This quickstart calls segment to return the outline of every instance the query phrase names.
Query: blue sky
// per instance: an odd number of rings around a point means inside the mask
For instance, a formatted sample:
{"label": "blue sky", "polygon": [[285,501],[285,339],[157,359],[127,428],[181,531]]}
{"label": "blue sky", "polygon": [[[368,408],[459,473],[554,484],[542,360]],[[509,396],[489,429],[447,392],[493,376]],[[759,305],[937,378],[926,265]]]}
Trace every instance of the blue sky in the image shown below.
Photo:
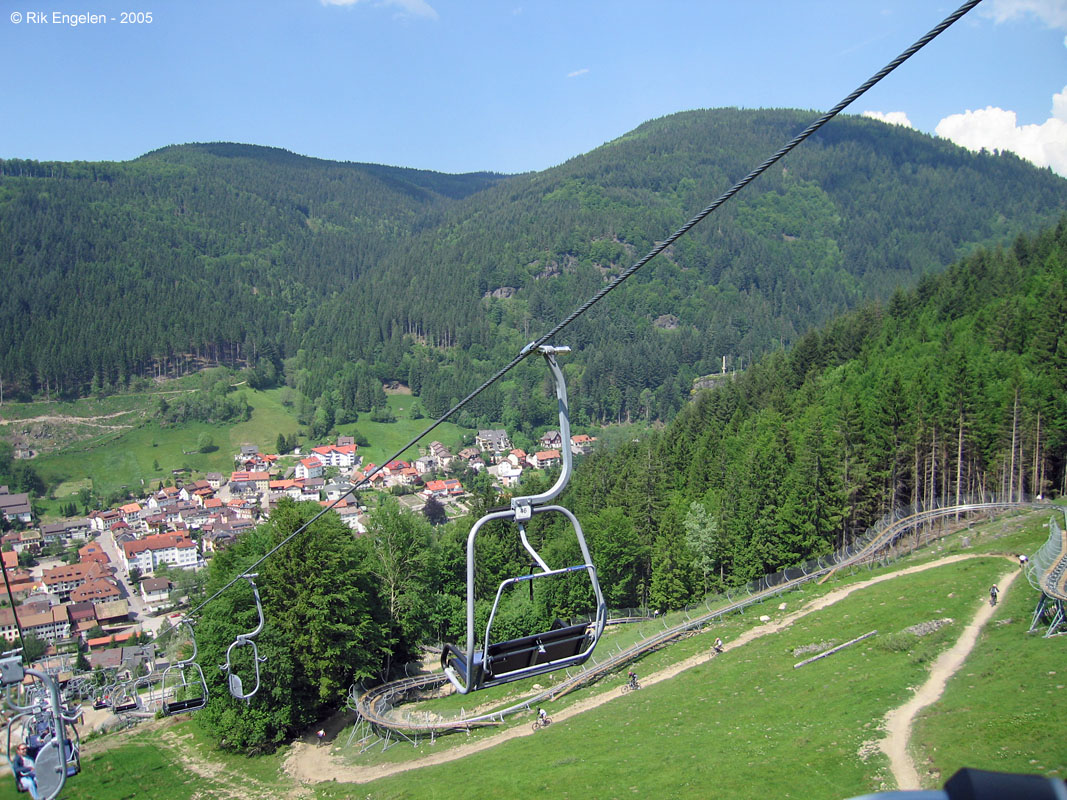
{"label": "blue sky", "polygon": [[[390,164],[450,172],[489,170],[507,173],[545,169],[620,136],[648,119],[683,110],[724,106],[827,109],[958,6],[938,0],[501,0],[221,0],[53,1],[51,5],[5,0],[0,25],[0,58],[7,78],[0,89],[0,156],[53,160],[126,160],[164,145],[198,141],[236,141],[276,146],[320,158]],[[1067,175],[1067,0],[986,0],[848,111],[885,113],[929,134],[936,131],[970,147],[1010,149]],[[52,14],[103,13],[108,22],[65,25]],[[152,23],[121,24],[121,12],[151,12]]]}

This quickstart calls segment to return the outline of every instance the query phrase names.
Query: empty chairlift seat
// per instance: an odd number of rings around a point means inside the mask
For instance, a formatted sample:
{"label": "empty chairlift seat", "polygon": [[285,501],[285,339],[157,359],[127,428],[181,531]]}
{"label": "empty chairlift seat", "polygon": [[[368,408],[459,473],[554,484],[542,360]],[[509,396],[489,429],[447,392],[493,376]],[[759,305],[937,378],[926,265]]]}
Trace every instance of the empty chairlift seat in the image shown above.
{"label": "empty chairlift seat", "polygon": [[488,682],[505,682],[513,674],[515,679],[527,676],[534,669],[544,667],[553,668],[581,663],[588,657],[587,651],[591,653],[593,640],[591,624],[584,623],[558,627],[546,632],[492,644],[485,650],[476,650],[472,665],[476,674],[472,677],[467,675],[467,660],[465,654],[452,644],[445,645],[444,667],[458,673],[463,683],[481,686]]}
{"label": "empty chairlift seat", "polygon": [[[561,438],[563,442],[561,473],[553,486],[542,494],[513,498],[510,508],[491,511],[476,522],[469,533],[467,543],[467,635],[466,650],[448,643],[442,651],[442,664],[446,677],[461,694],[583,663],[592,653],[606,622],[606,606],[580,524],[574,514],[562,506],[547,505],[563,491],[573,470],[566,390],[562,374],[554,355],[570,348],[539,347],[548,365],[554,381],[559,408]],[[535,584],[553,580],[566,580],[581,573],[588,582],[591,600],[591,621],[574,624],[557,623],[548,630],[500,641],[493,636],[494,622],[506,590],[528,581],[532,592]],[[507,579],[500,584],[484,633],[475,629],[475,585],[476,541],[481,528],[490,521],[514,522],[522,546],[532,558],[535,572]],[[526,535],[526,525],[534,515],[547,512],[564,515],[577,542],[582,562],[561,567],[551,567],[531,544]]]}

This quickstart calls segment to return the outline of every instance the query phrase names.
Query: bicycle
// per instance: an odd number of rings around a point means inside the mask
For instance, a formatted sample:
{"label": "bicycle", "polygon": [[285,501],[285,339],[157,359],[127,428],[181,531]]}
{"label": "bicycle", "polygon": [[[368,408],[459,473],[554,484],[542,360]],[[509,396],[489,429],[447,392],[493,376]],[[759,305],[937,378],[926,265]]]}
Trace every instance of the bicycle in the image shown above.
{"label": "bicycle", "polygon": [[626,684],[622,688],[622,693],[628,693],[640,689],[641,687],[636,677],[637,676],[632,676]]}
{"label": "bicycle", "polygon": [[532,730],[536,731],[541,728],[546,727],[551,724],[552,721],[551,718],[547,716],[543,718],[539,717],[532,722]]}

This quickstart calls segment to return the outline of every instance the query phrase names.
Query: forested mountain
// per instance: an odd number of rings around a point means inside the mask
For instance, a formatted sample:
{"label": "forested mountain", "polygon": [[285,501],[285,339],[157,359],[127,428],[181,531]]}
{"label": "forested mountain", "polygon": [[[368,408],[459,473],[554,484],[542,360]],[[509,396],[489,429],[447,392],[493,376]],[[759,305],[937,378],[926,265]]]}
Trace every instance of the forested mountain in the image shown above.
{"label": "forested mountain", "polygon": [[611,605],[630,606],[646,591],[655,607],[677,607],[715,586],[734,585],[833,550],[892,510],[956,504],[961,497],[1009,499],[1067,491],[1067,220],[1064,216],[1057,227],[1034,237],[1019,236],[1012,247],[978,251],[940,275],[923,279],[916,290],[896,293],[887,304],[868,305],[802,337],[789,352],[770,353],[743,374],[702,394],[662,430],[612,452],[593,453],[579,466],[567,502],[582,517]]}
{"label": "forested mountain", "polygon": [[[79,393],[214,361],[267,365],[318,404],[321,419],[360,405],[353,393],[372,379],[409,382],[431,413],[439,413],[730,185],[811,121],[810,112],[719,110],[681,113],[647,123],[601,148],[544,172],[515,176],[442,174],[303,158],[280,150],[234,145],[197,145],[168,148],[122,164],[0,163],[0,266],[11,289],[0,297],[0,374],[8,391]],[[850,116],[836,120],[569,329],[564,342],[577,348],[568,365],[577,422],[596,423],[640,416],[669,419],[687,399],[693,377],[788,344],[830,316],[943,268],[978,244],[1007,243],[1018,233],[1053,223],[1067,204],[1067,181],[1007,154],[972,154],[942,140],[870,120]],[[527,425],[551,424],[551,407],[529,399],[542,371],[523,368],[479,398],[465,421],[515,420]]]}
{"label": "forested mountain", "polygon": [[388,251],[410,235],[429,207],[479,190],[502,178],[490,175],[453,176],[373,165],[341,164],[296,156],[283,150],[230,144],[209,144],[164,148],[131,162],[48,164],[7,160],[0,167],[0,235],[5,291],[0,299],[0,368],[9,390],[79,394],[93,385],[121,385],[137,374],[171,374],[206,363],[244,364],[264,353],[278,361],[298,348],[308,315],[319,303],[375,266]]}

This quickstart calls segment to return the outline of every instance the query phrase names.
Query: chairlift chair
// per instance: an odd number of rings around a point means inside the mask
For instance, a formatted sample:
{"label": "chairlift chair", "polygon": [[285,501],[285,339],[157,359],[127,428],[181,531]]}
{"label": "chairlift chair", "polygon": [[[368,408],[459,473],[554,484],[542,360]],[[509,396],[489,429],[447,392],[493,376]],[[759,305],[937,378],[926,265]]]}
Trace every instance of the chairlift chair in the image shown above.
{"label": "chairlift chair", "polygon": [[68,744],[66,736],[66,723],[61,713],[62,705],[56,681],[45,673],[22,665],[18,651],[0,656],[0,682],[3,686],[20,685],[25,675],[30,675],[38,681],[44,697],[36,697],[31,707],[15,707],[16,713],[8,722],[6,756],[15,776],[17,791],[25,791],[14,767],[14,760],[11,755],[12,731],[16,722],[30,723],[34,731],[38,730],[38,720],[45,720],[50,734],[40,745],[33,757],[37,793],[42,800],[55,800],[61,791],[68,775]]}
{"label": "chairlift chair", "polygon": [[[189,658],[175,662],[164,670],[162,678],[162,709],[165,716],[195,711],[206,706],[208,699],[208,689],[202,669],[196,660],[198,650],[192,624],[189,619],[183,619],[177,624],[188,626],[193,645],[193,653]],[[181,699],[171,699],[184,690],[199,691],[199,696],[186,697]]]}
{"label": "chairlift chair", "polygon": [[[555,358],[556,353],[569,352],[569,347],[540,346],[539,351],[545,359],[554,381],[559,410],[562,458],[561,473],[553,486],[542,494],[513,498],[508,509],[491,511],[475,523],[467,538],[467,645],[465,651],[452,644],[445,644],[441,660],[446,677],[461,694],[583,663],[592,653],[603,631],[606,620],[606,606],[580,524],[574,514],[562,506],[546,504],[558,497],[568,483],[572,468],[568,403],[564,378]],[[592,622],[567,625],[560,624],[547,631],[499,642],[493,640],[493,623],[505,591],[513,586],[528,582],[532,590],[534,581],[561,577],[573,573],[586,573],[595,598],[596,610]],[[505,580],[499,585],[480,648],[476,642],[475,603],[475,559],[477,534],[485,524],[495,520],[510,520],[516,524],[522,545],[532,558],[537,571]],[[562,514],[570,524],[580,548],[583,563],[551,568],[529,541],[526,534],[526,524],[534,515],[547,512]]]}
{"label": "chairlift chair", "polygon": [[[219,668],[227,675],[229,692],[235,699],[244,700],[250,704],[250,699],[258,692],[260,685],[260,671],[259,664],[266,661],[266,657],[260,657],[254,639],[264,628],[264,618],[262,605],[258,589],[254,581],[256,574],[245,574],[240,577],[247,579],[252,589],[258,615],[258,626],[248,634],[240,634],[227,650],[226,655],[226,663]],[[250,647],[255,680],[255,685],[249,692],[245,693],[243,688],[242,679],[234,670],[232,660],[236,648]]]}
{"label": "chairlift chair", "polygon": [[143,703],[138,688],[138,683],[143,683],[142,679],[131,679],[127,681],[117,683],[108,688],[109,708],[113,714],[119,714],[135,712],[144,710]]}

